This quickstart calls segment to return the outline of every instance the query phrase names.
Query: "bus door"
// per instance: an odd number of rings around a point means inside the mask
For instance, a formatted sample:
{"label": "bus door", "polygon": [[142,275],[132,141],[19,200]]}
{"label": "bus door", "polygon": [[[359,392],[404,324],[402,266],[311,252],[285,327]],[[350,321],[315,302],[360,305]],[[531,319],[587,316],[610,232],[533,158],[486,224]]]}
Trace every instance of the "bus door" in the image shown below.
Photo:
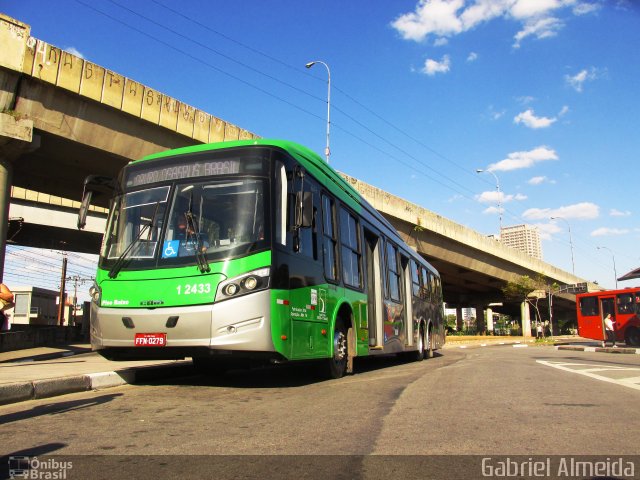
{"label": "bus door", "polygon": [[616,320],[615,301],[615,297],[611,296],[612,297],[600,297],[600,309],[602,326],[602,330],[603,340],[606,340],[606,335],[604,325],[604,320],[608,314],[612,314],[611,315],[614,321]]}
{"label": "bus door", "polygon": [[380,237],[364,228],[365,246],[367,298],[367,311],[369,338],[369,345],[371,349],[383,349],[383,334],[382,330],[383,322],[382,313],[383,311],[382,284],[381,280],[384,274],[381,261],[381,244]]}
{"label": "bus door", "polygon": [[404,282],[404,291],[402,297],[404,305],[403,309],[406,332],[406,337],[405,341],[406,345],[411,346],[413,345],[413,329],[414,325],[413,318],[412,291],[412,282],[410,262],[408,258],[401,256],[401,267],[403,272]]}

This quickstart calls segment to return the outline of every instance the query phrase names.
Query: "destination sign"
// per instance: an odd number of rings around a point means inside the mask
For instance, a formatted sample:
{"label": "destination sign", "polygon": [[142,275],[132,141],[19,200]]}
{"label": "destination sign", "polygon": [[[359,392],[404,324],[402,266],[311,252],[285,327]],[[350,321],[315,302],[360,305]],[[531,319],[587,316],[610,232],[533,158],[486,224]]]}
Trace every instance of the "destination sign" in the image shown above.
{"label": "destination sign", "polygon": [[[159,166],[151,164],[142,164],[133,168],[128,172],[125,183],[126,187],[134,187],[154,183],[172,181],[197,177],[214,176],[232,174],[236,174],[240,172],[240,160],[225,159],[227,160],[207,161],[193,161],[186,163]],[[148,165],[152,168],[143,168]]]}

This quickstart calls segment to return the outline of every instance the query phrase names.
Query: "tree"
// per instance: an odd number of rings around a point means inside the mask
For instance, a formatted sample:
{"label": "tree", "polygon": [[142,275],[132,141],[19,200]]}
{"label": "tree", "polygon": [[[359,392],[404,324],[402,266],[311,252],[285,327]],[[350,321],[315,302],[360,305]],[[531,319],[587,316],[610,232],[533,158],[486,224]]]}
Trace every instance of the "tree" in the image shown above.
{"label": "tree", "polygon": [[[516,300],[521,302],[525,302],[533,307],[535,311],[536,322],[542,321],[539,305],[540,298],[544,298],[548,289],[551,288],[543,275],[538,273],[534,278],[524,275],[520,277],[516,281],[508,282],[502,290],[506,298]],[[524,334],[524,325],[522,325],[523,329]]]}

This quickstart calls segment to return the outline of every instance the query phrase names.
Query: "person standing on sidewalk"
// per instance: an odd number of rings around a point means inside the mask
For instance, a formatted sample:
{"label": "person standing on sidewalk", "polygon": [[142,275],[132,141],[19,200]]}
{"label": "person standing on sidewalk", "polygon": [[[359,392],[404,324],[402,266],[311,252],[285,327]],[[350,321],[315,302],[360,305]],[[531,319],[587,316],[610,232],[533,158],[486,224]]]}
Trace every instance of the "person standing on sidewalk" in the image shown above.
{"label": "person standing on sidewalk", "polygon": [[609,341],[612,343],[613,348],[617,348],[616,344],[615,329],[615,323],[613,319],[611,314],[609,312],[605,318],[604,322],[605,326],[605,331],[607,339],[603,342],[603,346],[606,346],[606,342]]}
{"label": "person standing on sidewalk", "polygon": [[9,318],[5,311],[13,307],[14,305],[14,296],[10,289],[3,283],[0,283],[0,306],[1,304],[0,313],[0,331],[5,331],[10,329]]}

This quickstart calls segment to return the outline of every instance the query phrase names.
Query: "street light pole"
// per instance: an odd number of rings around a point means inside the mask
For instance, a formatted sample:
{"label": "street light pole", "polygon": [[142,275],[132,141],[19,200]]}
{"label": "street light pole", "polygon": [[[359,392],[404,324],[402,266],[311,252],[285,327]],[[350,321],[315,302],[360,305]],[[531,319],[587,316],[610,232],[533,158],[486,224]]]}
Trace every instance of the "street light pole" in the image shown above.
{"label": "street light pole", "polygon": [[615,257],[612,250],[610,248],[602,246],[603,247],[597,246],[597,249],[604,249],[609,250],[612,256],[614,273],[615,284],[616,290],[618,287],[617,278],[617,274],[615,261]]}
{"label": "street light pole", "polygon": [[327,163],[329,163],[330,151],[330,107],[331,85],[331,74],[329,66],[325,62],[318,60],[307,63],[305,66],[307,68],[311,68],[317,63],[324,65],[326,69],[328,74],[328,78],[327,101],[327,115],[326,138],[326,145],[325,154]]}
{"label": "street light pole", "polygon": [[476,169],[476,173],[483,173],[483,172],[491,174],[495,178],[496,182],[496,189],[498,193],[498,197],[497,201],[499,217],[499,235],[501,238],[502,228],[502,214],[501,201],[502,195],[500,187],[500,183],[498,177],[494,172],[490,170]]}
{"label": "street light pole", "polygon": [[568,229],[570,246],[571,253],[572,267],[572,272],[575,277],[575,270],[574,253],[574,249],[572,239],[571,228],[569,223],[565,218],[561,217],[550,217],[551,220],[555,220],[559,219],[564,221],[567,225]]}

